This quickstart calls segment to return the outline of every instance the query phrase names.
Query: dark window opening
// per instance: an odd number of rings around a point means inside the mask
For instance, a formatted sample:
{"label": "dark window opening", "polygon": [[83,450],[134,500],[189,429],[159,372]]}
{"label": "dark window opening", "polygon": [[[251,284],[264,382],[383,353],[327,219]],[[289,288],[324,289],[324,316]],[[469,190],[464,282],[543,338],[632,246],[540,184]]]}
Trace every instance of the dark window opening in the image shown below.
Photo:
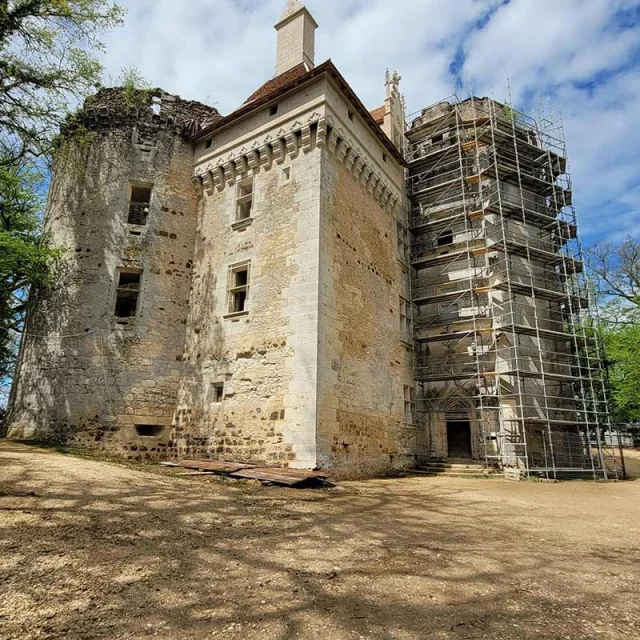
{"label": "dark window opening", "polygon": [[449,230],[445,231],[438,235],[436,243],[438,247],[445,246],[453,244],[454,238],[453,231]]}
{"label": "dark window opening", "polygon": [[246,264],[231,268],[229,277],[228,300],[228,313],[239,313],[247,310],[249,293],[249,265]]}
{"label": "dark window opening", "polygon": [[438,134],[440,135],[433,136],[431,140],[432,144],[443,142],[444,138],[444,134]]}
{"label": "dark window opening", "polygon": [[271,105],[269,109],[269,115],[272,116],[276,115],[278,113],[279,105],[277,104],[273,104],[275,105]]}
{"label": "dark window opening", "polygon": [[388,157],[386,153],[383,153],[383,157],[382,155],[383,160],[385,163],[388,162]]}
{"label": "dark window opening", "polygon": [[213,403],[220,403],[223,401],[224,393],[224,382],[219,382],[212,385],[213,393]]}
{"label": "dark window opening", "polygon": [[119,318],[130,318],[136,315],[140,290],[141,272],[123,271],[119,273],[119,277],[116,295],[115,316]]}
{"label": "dark window opening", "polygon": [[128,223],[133,224],[142,225],[146,224],[151,198],[152,186],[131,185],[130,192],[128,218]]}
{"label": "dark window opening", "polygon": [[137,435],[143,437],[157,437],[161,435],[164,429],[163,425],[148,425],[136,424],[135,427]]}
{"label": "dark window opening", "polygon": [[348,117],[350,121],[353,121],[354,119],[354,114],[353,112],[349,110],[348,113]]}
{"label": "dark window opening", "polygon": [[210,138],[206,140],[204,144],[204,148],[207,149],[211,148],[212,144],[212,138]]}

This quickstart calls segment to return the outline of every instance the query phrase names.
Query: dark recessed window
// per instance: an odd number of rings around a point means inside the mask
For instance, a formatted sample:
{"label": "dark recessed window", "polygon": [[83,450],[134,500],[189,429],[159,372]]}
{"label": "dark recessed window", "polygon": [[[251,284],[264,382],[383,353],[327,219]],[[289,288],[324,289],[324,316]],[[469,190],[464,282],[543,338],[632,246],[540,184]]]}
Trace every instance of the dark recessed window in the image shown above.
{"label": "dark recessed window", "polygon": [[127,222],[130,224],[142,225],[146,224],[149,211],[152,189],[152,185],[138,185],[132,184],[129,188],[129,199],[128,218]]}
{"label": "dark recessed window", "polygon": [[157,437],[161,435],[164,429],[163,425],[148,425],[137,424],[135,427],[137,435],[143,437]]}
{"label": "dark recessed window", "polygon": [[274,104],[269,107],[269,115],[272,116],[276,115],[278,112],[279,106],[278,104]]}
{"label": "dark recessed window", "polygon": [[354,115],[353,111],[349,110],[348,113],[348,117],[350,121],[354,121]]}
{"label": "dark recessed window", "polygon": [[212,144],[212,138],[210,138],[206,140],[205,139],[204,148],[207,149],[211,148]]}
{"label": "dark recessed window", "polygon": [[388,162],[388,157],[386,153],[383,153],[383,157],[382,155],[383,160],[385,163]]}
{"label": "dark recessed window", "polygon": [[224,392],[224,382],[216,382],[218,383],[213,383],[212,387],[213,397],[213,402],[217,404],[223,402]]}
{"label": "dark recessed window", "polygon": [[142,271],[121,271],[118,275],[118,282],[116,294],[115,316],[119,318],[129,318],[136,315],[140,290],[140,286]]}
{"label": "dark recessed window", "polygon": [[453,244],[454,239],[453,232],[454,231],[448,230],[439,234],[437,238],[437,246],[439,247]]}

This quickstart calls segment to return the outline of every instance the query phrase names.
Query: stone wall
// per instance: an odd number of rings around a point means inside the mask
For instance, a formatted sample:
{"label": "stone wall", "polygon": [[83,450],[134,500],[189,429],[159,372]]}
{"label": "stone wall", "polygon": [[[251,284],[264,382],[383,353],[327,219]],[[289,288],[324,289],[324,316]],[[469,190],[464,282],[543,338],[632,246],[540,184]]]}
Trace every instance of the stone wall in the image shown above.
{"label": "stone wall", "polygon": [[[179,380],[183,371],[182,361],[196,226],[196,192],[191,182],[193,156],[191,145],[179,135],[190,119],[217,113],[162,93],[159,115],[144,108],[133,113],[122,107],[122,92],[107,90],[92,100],[67,129],[65,140],[57,156],[45,222],[56,246],[65,249],[59,284],[53,292],[33,296],[13,394],[8,434],[60,442],[71,441],[137,458],[166,457]],[[137,314],[133,319],[116,318],[114,312],[119,269],[142,270]],[[129,189],[131,181],[153,185],[146,225],[128,224]],[[143,425],[153,436],[139,435],[135,425]]]}
{"label": "stone wall", "polygon": [[413,386],[412,347],[401,342],[400,295],[408,296],[408,273],[397,257],[396,218],[392,212],[380,206],[365,187],[332,155],[328,155],[323,171],[322,197],[323,202],[320,285],[318,437],[319,462],[343,476],[363,476],[380,474],[391,468],[412,466],[415,453],[415,427],[404,419],[404,386]]}

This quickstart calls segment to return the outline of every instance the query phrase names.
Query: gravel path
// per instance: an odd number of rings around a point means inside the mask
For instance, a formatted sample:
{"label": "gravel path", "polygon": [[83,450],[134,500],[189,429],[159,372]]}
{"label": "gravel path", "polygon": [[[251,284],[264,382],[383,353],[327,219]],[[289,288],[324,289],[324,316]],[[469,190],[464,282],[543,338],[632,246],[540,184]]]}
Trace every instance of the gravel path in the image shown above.
{"label": "gravel path", "polygon": [[624,483],[517,483],[499,480],[409,478],[345,483],[339,489],[314,491],[278,489],[212,477],[192,479],[44,451],[0,441],[0,637],[4,640],[158,638],[176,640],[215,638],[277,640],[297,638],[330,640],[389,639],[640,639],[640,481]]}

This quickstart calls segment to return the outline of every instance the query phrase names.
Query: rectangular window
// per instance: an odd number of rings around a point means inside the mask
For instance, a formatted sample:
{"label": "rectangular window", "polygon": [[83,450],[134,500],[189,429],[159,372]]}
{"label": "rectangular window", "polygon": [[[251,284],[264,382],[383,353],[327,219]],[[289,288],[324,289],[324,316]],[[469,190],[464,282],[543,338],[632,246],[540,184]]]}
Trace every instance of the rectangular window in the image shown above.
{"label": "rectangular window", "polygon": [[246,262],[238,265],[231,266],[229,270],[228,283],[228,313],[232,314],[244,312],[248,310],[249,291],[250,263]]}
{"label": "rectangular window", "polygon": [[452,230],[445,230],[440,233],[437,237],[436,242],[437,247],[447,246],[453,244],[454,240],[454,235]]}
{"label": "rectangular window", "polygon": [[136,316],[140,290],[140,286],[142,271],[120,271],[118,275],[118,283],[116,293],[115,316],[119,318],[129,318]]}
{"label": "rectangular window", "polygon": [[212,388],[212,399],[213,403],[219,404],[223,401],[224,393],[224,382],[216,382],[218,383],[213,383]]}
{"label": "rectangular window", "polygon": [[413,338],[412,315],[411,302],[400,295],[400,323],[401,339],[406,342],[412,342]]}
{"label": "rectangular window", "polygon": [[404,423],[410,425],[415,425],[415,392],[412,386],[404,385]]}
{"label": "rectangular window", "polygon": [[149,211],[152,189],[152,185],[131,184],[129,188],[128,224],[145,225]]}
{"label": "rectangular window", "polygon": [[270,106],[269,109],[269,114],[270,116],[274,116],[278,113],[279,107],[279,106],[276,102],[276,104]]}
{"label": "rectangular window", "polygon": [[237,189],[236,212],[235,222],[239,222],[251,220],[251,216],[253,204],[253,176],[238,183]]}
{"label": "rectangular window", "polygon": [[397,258],[404,263],[408,264],[410,260],[410,231],[399,221],[397,221]]}

